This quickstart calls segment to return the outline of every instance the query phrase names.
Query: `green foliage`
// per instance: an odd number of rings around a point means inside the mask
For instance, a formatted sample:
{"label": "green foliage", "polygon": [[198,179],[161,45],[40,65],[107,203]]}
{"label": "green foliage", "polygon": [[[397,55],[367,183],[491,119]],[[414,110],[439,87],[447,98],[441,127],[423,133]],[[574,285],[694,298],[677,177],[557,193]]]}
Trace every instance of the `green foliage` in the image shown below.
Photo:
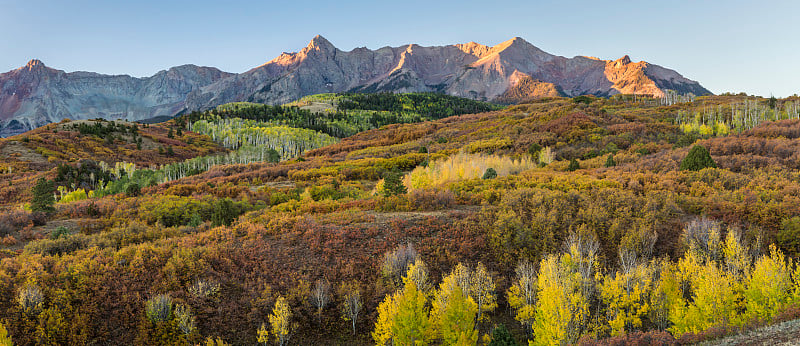
{"label": "green foliage", "polygon": [[795,258],[800,257],[800,217],[797,216],[790,219],[786,219],[782,221],[781,226],[777,234],[777,246],[790,257]]}
{"label": "green foliage", "polygon": [[386,174],[383,181],[383,195],[387,197],[404,194],[407,193],[407,189],[403,182],[403,175],[399,171],[395,170]]}
{"label": "green foliage", "polygon": [[[208,119],[212,117],[246,119],[313,130],[339,138],[349,137],[359,132],[397,123],[412,123],[470,113],[476,113],[500,109],[501,107],[493,104],[441,94],[427,93],[396,94],[392,93],[377,93],[375,94],[325,94],[308,96],[294,103],[284,106],[275,106],[251,103],[238,103],[223,105],[214,110],[205,112],[193,112],[181,118],[193,123],[202,119]],[[331,104],[329,109],[314,111],[298,107],[316,102]]]}
{"label": "green foliage", "polygon": [[518,346],[518,344],[504,324],[500,324],[492,330],[492,338],[488,345],[489,346]]}
{"label": "green foliage", "polygon": [[490,167],[489,169],[488,167],[482,177],[482,179],[493,179],[497,177],[497,173],[495,169]]}
{"label": "green foliage", "polygon": [[33,198],[31,202],[31,210],[35,212],[39,211],[44,212],[51,212],[55,210],[53,206],[55,203],[55,199],[54,194],[56,190],[53,182],[42,177],[38,179],[32,191]]}
{"label": "green foliage", "polygon": [[64,226],[60,226],[50,233],[50,239],[57,239],[72,234],[71,230]]}
{"label": "green foliage", "polygon": [[572,100],[574,103],[578,103],[591,104],[594,99],[593,97],[586,95],[580,95],[582,96],[577,96],[572,98]]}
{"label": "green foliage", "polygon": [[135,182],[132,182],[125,187],[125,192],[126,196],[131,197],[135,197],[140,195],[141,193],[141,188],[139,184]]}
{"label": "green foliage", "polygon": [[694,145],[690,150],[688,154],[680,164],[680,170],[688,170],[697,171],[706,168],[716,168],[717,166],[713,159],[712,159],[708,150],[704,147],[700,145]]}
{"label": "green foliage", "polygon": [[229,226],[242,212],[238,205],[228,198],[218,200],[214,205],[214,208],[211,217],[212,224],[215,226],[220,226],[222,225]]}
{"label": "green foliage", "polygon": [[567,168],[567,171],[575,171],[581,168],[580,165],[577,160],[573,158],[574,159],[571,159],[569,164]]}
{"label": "green foliage", "polygon": [[474,322],[477,317],[478,308],[474,301],[469,297],[464,295],[460,288],[452,291],[449,296],[447,306],[442,313],[439,322],[439,328],[444,345],[473,345],[477,343],[478,335],[474,327]]}
{"label": "green foliage", "polygon": [[616,165],[616,163],[614,159],[613,154],[609,154],[605,162],[604,167],[615,167]]}
{"label": "green foliage", "polygon": [[145,313],[147,318],[152,322],[165,322],[172,319],[172,299],[167,294],[159,294],[147,300],[145,306]]}

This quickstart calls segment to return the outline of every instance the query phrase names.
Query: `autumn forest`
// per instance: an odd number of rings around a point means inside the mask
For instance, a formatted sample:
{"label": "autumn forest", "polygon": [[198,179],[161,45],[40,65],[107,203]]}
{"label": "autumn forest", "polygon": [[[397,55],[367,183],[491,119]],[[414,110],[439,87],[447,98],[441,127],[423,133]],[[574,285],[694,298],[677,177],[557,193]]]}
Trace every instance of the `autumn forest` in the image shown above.
{"label": "autumn forest", "polygon": [[237,102],[151,124],[104,119],[63,121],[0,140],[0,345],[136,344],[141,345],[528,345],[674,345],[716,340],[800,317],[800,98],[766,98],[742,95],[655,98],[638,95],[548,97],[513,105],[500,105],[432,93],[312,95],[282,106]]}

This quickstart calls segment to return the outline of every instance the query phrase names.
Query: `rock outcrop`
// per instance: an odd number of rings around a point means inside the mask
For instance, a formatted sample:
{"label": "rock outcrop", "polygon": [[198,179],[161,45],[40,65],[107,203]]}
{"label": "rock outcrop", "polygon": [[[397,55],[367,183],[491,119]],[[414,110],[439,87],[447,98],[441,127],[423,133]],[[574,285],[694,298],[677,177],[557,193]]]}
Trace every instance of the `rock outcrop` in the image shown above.
{"label": "rock outcrop", "polygon": [[574,96],[586,94],[605,96],[621,93],[661,96],[669,89],[681,94],[711,94],[707,89],[671,70],[645,62],[632,62],[627,55],[614,61],[581,56],[570,58],[552,55],[517,37],[492,47],[474,43],[427,47],[412,44],[399,47],[385,47],[374,50],[359,48],[348,51],[339,50],[323,37],[317,36],[299,52],[282,54],[269,62],[240,74],[225,73],[213,68],[185,65],[162,71],[151,77],[110,76],[84,72],[67,73],[45,67],[39,60],[32,60],[25,67],[0,75],[0,128],[4,127],[6,132],[18,132],[65,118],[82,119],[98,117],[138,120],[161,116],[171,116],[187,110],[202,110],[233,101],[247,101],[274,104],[286,103],[307,95],[328,92],[414,92],[429,91],[489,101],[514,102],[549,96]]}

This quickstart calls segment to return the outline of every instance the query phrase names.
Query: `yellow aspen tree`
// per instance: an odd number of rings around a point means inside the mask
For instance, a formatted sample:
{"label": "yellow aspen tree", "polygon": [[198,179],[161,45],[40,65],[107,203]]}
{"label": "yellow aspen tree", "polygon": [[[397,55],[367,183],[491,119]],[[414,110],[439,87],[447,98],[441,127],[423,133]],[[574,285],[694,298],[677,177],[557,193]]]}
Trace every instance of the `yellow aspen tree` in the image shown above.
{"label": "yellow aspen tree", "polygon": [[536,337],[533,343],[537,345],[550,345],[576,342],[581,333],[580,322],[588,319],[588,301],[582,293],[583,279],[569,253],[561,256],[550,255],[541,261],[539,273],[537,280],[537,299],[536,312],[533,330]]}
{"label": "yellow aspen tree", "polygon": [[406,275],[403,279],[404,282],[409,280],[415,283],[416,288],[424,294],[426,294],[431,290],[431,285],[429,279],[427,267],[421,259],[417,258],[408,268]]}
{"label": "yellow aspen tree", "polygon": [[443,313],[439,322],[439,327],[441,334],[443,345],[476,345],[478,337],[477,332],[474,327],[474,323],[478,309],[476,304],[471,297],[465,296],[460,289],[453,290],[446,308]]}
{"label": "yellow aspen tree", "polygon": [[342,318],[346,321],[352,322],[351,323],[354,336],[356,333],[356,327],[357,319],[363,307],[363,301],[361,297],[361,290],[356,282],[349,284],[342,284],[340,291],[343,300],[342,303]]}
{"label": "yellow aspen tree", "polygon": [[432,323],[432,332],[437,335],[441,332],[440,328],[443,316],[448,307],[451,302],[451,298],[454,291],[462,291],[460,285],[458,284],[455,270],[449,275],[444,277],[439,286],[439,289],[435,292],[430,315],[430,319]]}
{"label": "yellow aspen tree", "polygon": [[770,247],[770,252],[769,256],[762,256],[756,263],[749,277],[749,281],[744,292],[747,313],[748,317],[768,320],[781,311],[791,303],[792,288],[791,267],[787,262],[782,252],[773,244]]}
{"label": "yellow aspen tree", "polygon": [[509,304],[515,313],[514,317],[518,321],[530,332],[535,319],[536,304],[536,290],[537,282],[536,271],[534,265],[526,259],[519,263],[516,269],[516,278],[512,285],[507,292],[507,297]]}
{"label": "yellow aspen tree", "polygon": [[479,262],[475,270],[472,274],[470,282],[470,292],[469,296],[473,299],[477,306],[478,311],[477,320],[475,321],[480,321],[483,317],[487,317],[482,315],[483,312],[492,312],[497,306],[496,300],[495,285],[491,276],[483,264]]}
{"label": "yellow aspen tree", "polygon": [[372,336],[377,345],[384,345],[391,344],[393,337],[392,330],[397,309],[397,302],[398,298],[401,294],[399,291],[398,293],[390,294],[379,304],[377,310],[378,316]]}
{"label": "yellow aspen tree", "polygon": [[292,314],[289,306],[284,297],[279,296],[276,302],[271,315],[269,315],[269,320],[271,327],[272,333],[278,340],[278,344],[282,346],[286,345],[290,332],[290,326]]}
{"label": "yellow aspen tree", "polygon": [[612,329],[612,336],[622,335],[642,327],[642,319],[650,312],[650,303],[649,298],[651,291],[652,275],[649,267],[644,264],[640,264],[628,271],[618,271],[605,277],[600,287],[600,295],[602,300],[608,308],[608,322]]}
{"label": "yellow aspen tree", "polygon": [[12,340],[3,324],[0,323],[0,346],[13,346],[13,344]]}
{"label": "yellow aspen tree", "polygon": [[372,336],[378,345],[426,345],[432,338],[433,334],[427,306],[428,300],[427,295],[417,288],[417,280],[427,282],[427,273],[422,262],[418,260],[410,266],[406,275],[403,279],[404,285],[400,291],[387,297],[378,305],[378,318]]}
{"label": "yellow aspen tree", "polygon": [[263,322],[257,331],[257,342],[265,346],[269,343],[269,331],[265,324]]}

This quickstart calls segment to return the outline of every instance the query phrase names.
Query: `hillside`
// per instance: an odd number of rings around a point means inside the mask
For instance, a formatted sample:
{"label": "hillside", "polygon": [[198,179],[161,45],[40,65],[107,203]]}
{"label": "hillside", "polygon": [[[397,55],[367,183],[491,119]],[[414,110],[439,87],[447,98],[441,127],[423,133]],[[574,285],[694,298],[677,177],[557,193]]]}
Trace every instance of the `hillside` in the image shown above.
{"label": "hillside", "polygon": [[347,52],[338,49],[323,37],[317,35],[304,49],[294,53],[286,53],[248,71],[238,74],[223,72],[215,68],[190,65],[177,66],[145,78],[136,78],[125,75],[112,76],[88,72],[67,72],[47,67],[40,60],[31,60],[27,65],[0,75],[0,136],[12,135],[67,118],[75,120],[95,118],[136,121],[154,118],[162,119],[186,112],[206,110],[226,103],[246,101],[274,105],[288,103],[308,95],[324,93],[365,92],[435,92],[478,100],[512,103],[548,96],[560,96],[633,94],[663,97],[669,90],[682,94],[706,95],[711,93],[698,83],[682,76],[677,72],[644,61],[634,62],[627,56],[612,61],[580,56],[569,58],[549,54],[518,37],[491,47],[475,43],[428,47],[413,44],[376,49],[357,48]]}
{"label": "hillside", "polygon": [[[797,187],[800,138],[799,98],[777,100],[729,95],[678,100],[622,95],[611,97],[546,98],[497,110],[370,129],[280,162],[221,165],[141,189],[57,204],[49,215],[20,211],[21,201],[5,201],[2,260],[0,264],[0,318],[16,343],[109,343],[124,339],[140,344],[194,344],[213,336],[234,344],[257,343],[260,327],[276,325],[273,307],[288,304],[290,344],[372,344],[387,335],[394,340],[408,332],[391,326],[372,334],[394,308],[381,302],[392,296],[401,312],[439,326],[428,331],[425,341],[443,342],[447,332],[459,327],[473,344],[500,332],[502,323],[517,342],[605,342],[607,337],[659,340],[666,344],[702,339],[722,323],[740,327],[792,314],[800,303],[796,265],[787,261],[800,255],[795,239],[800,228],[800,191]],[[716,167],[680,169],[693,146],[706,147]],[[364,307],[354,322],[342,319],[342,309],[357,291]],[[264,106],[239,104],[217,110],[234,112]],[[299,103],[329,103],[329,95]],[[411,334],[425,323],[408,324]],[[489,298],[478,308],[477,297]],[[458,281],[468,271],[472,279]]]}

